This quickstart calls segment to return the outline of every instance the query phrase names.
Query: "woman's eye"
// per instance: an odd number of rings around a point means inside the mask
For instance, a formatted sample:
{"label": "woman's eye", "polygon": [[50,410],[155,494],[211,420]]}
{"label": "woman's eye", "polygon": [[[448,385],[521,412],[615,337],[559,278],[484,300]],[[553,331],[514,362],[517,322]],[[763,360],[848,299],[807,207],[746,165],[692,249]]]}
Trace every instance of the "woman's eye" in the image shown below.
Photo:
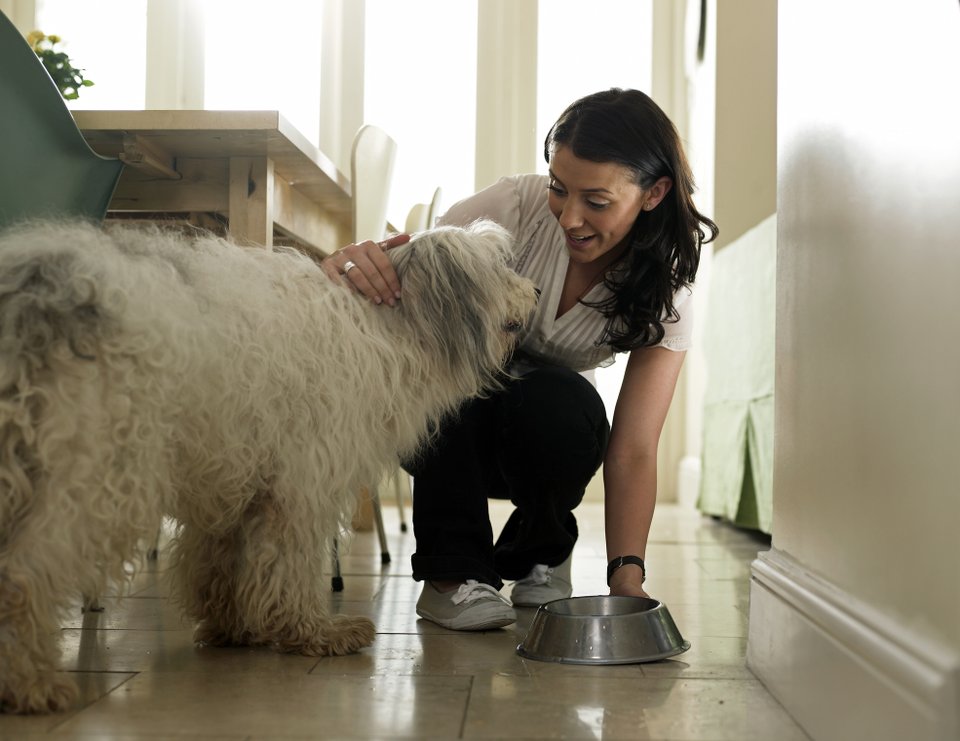
{"label": "woman's eye", "polygon": [[565,191],[561,188],[553,184],[548,185],[548,190],[554,194],[560,196],[566,195]]}
{"label": "woman's eye", "polygon": [[609,206],[610,204],[606,202],[597,202],[588,200],[587,203],[590,208],[597,210],[601,210]]}

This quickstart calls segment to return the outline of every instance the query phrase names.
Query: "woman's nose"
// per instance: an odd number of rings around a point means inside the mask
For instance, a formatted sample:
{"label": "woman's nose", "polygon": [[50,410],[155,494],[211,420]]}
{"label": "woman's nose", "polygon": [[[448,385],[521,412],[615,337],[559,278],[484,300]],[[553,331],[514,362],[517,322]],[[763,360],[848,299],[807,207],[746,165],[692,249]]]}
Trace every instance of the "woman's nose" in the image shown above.
{"label": "woman's nose", "polygon": [[570,198],[564,205],[558,220],[561,227],[565,229],[575,228],[581,225],[583,221],[581,210]]}

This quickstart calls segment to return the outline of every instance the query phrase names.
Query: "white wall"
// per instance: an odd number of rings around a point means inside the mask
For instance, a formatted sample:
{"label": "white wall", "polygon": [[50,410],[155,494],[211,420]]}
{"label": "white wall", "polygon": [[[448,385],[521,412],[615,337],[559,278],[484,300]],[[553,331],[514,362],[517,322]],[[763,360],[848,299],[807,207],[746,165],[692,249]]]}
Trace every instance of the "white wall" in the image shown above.
{"label": "white wall", "polygon": [[755,564],[749,642],[749,664],[815,739],[955,739],[960,737],[960,501],[956,461],[960,429],[960,251],[960,98],[952,92],[960,88],[960,7],[953,1],[783,0],[780,4],[777,358],[773,549]]}
{"label": "white wall", "polygon": [[[686,129],[680,132],[686,135],[687,150],[697,187],[696,203],[699,210],[716,221],[715,206],[715,188],[717,77],[716,0],[710,0],[705,4],[704,51],[702,58],[696,55],[700,23],[700,2],[689,0],[683,20],[681,69],[686,83]],[[703,403],[707,369],[703,355],[702,342],[710,285],[710,272],[714,247],[712,243],[703,247],[694,294],[694,347],[687,353],[681,387],[684,397],[684,456],[679,463],[677,499],[682,503],[691,505],[696,502],[700,481],[700,463],[703,429]]]}
{"label": "white wall", "polygon": [[364,44],[365,0],[323,0],[324,10],[322,24],[320,112],[319,148],[330,157],[341,172],[349,173],[353,138],[356,132],[364,123]]}
{"label": "white wall", "polygon": [[[776,209],[776,4],[770,0],[740,0],[724,3],[713,0],[704,3],[702,55],[697,53],[701,28],[701,1],[656,0],[654,94],[677,125],[686,146],[697,187],[695,201],[700,211],[719,224],[720,238],[703,248],[694,296],[694,346],[688,354],[671,415],[683,416],[683,424],[665,428],[665,442],[683,450],[678,469],[671,479],[679,502],[693,505],[699,493],[703,421],[703,400],[709,371],[702,350],[714,252],[769,217]],[[664,44],[665,36],[674,38],[672,50]],[[682,433],[683,443],[670,442]]]}
{"label": "white wall", "polygon": [[503,176],[523,172],[534,172],[536,167],[537,53],[537,24],[538,0],[482,0],[478,4],[477,122],[476,135],[475,190],[485,188]]}
{"label": "white wall", "polygon": [[204,11],[198,0],[148,0],[146,11],[146,77],[144,87],[144,107],[148,109],[203,109],[205,105],[204,93],[205,87]]}
{"label": "white wall", "polygon": [[722,230],[713,250],[722,249],[774,213],[776,206],[776,175],[777,3],[770,0],[739,0],[735,3],[714,1],[715,14],[710,20],[715,23],[716,65],[715,153],[714,180],[715,218]]}

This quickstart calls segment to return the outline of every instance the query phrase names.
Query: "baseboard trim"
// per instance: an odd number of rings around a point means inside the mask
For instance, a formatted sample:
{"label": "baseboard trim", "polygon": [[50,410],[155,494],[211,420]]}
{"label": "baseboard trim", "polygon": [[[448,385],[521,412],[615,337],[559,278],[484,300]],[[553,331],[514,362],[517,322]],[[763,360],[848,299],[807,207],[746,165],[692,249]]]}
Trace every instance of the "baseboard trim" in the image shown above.
{"label": "baseboard trim", "polygon": [[909,626],[899,624],[804,569],[784,552],[773,549],[760,555],[752,566],[750,621],[747,664],[813,739],[820,741],[872,741],[914,739],[918,741],[954,741],[960,737],[960,658],[953,649],[938,644]]}

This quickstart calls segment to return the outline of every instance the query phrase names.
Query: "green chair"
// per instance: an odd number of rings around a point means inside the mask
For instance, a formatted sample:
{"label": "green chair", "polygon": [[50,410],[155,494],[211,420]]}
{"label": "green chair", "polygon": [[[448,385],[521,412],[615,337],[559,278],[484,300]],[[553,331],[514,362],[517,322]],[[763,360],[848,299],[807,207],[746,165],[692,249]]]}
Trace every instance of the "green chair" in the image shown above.
{"label": "green chair", "polygon": [[103,157],[92,151],[84,139],[54,82],[30,46],[9,19],[0,11],[0,229],[23,219],[51,217],[80,217],[96,222],[103,220],[123,167],[122,161]]}
{"label": "green chair", "polygon": [[[121,160],[102,157],[91,150],[80,132],[57,87],[31,47],[7,17],[0,11],[0,230],[22,220],[46,218],[79,218],[99,223],[104,217],[123,168]],[[84,611],[101,610],[95,596],[85,596]],[[150,555],[155,557],[155,543]]]}

